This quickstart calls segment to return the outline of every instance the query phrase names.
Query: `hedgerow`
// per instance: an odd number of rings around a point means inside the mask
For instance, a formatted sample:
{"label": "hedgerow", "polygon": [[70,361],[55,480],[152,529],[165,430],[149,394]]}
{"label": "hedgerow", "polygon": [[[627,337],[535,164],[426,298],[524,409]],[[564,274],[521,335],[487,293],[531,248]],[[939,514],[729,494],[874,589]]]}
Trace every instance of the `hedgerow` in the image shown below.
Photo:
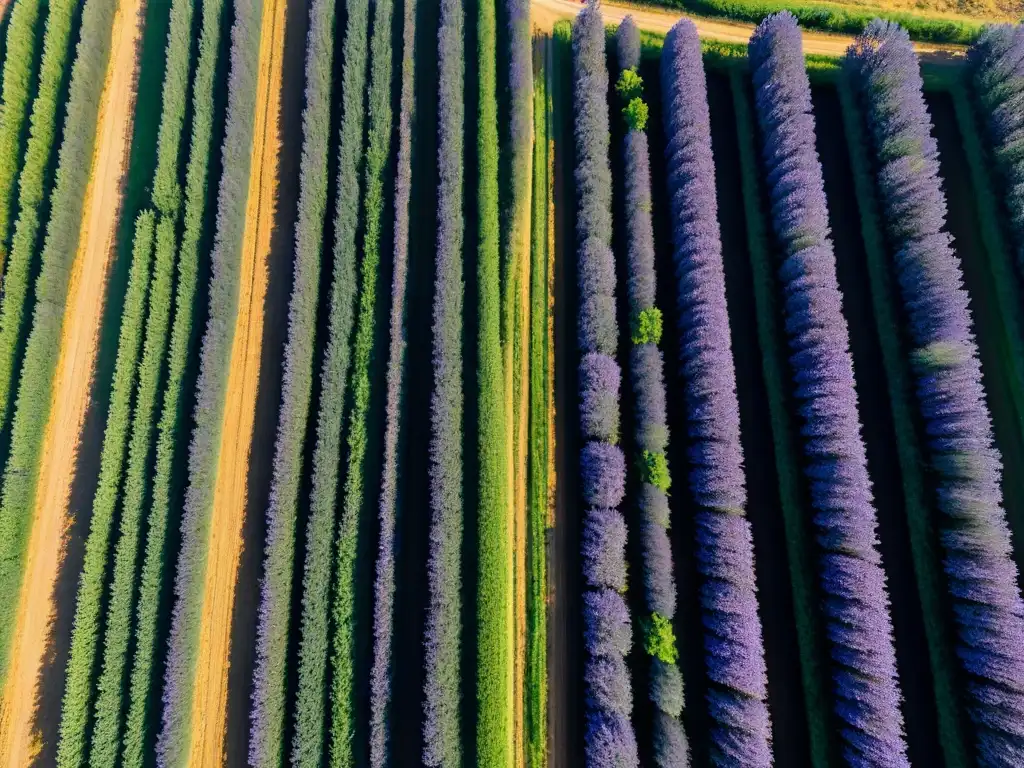
{"label": "hedgerow", "polygon": [[89,765],[113,765],[117,762],[125,685],[125,671],[128,666],[131,637],[131,614],[137,583],[139,551],[144,525],[147,460],[149,456],[154,416],[165,353],[173,287],[173,271],[175,255],[175,223],[173,218],[161,216],[156,229],[155,255],[143,354],[138,371],[138,381],[122,498],[118,540],[115,548],[106,619],[106,627],[89,760]]}
{"label": "hedgerow", "polygon": [[749,49],[755,89],[755,102],[763,139],[762,155],[776,237],[782,251],[778,274],[784,297],[784,318],[789,342],[796,408],[801,417],[805,465],[818,543],[819,580],[831,656],[835,713],[842,722],[843,755],[848,762],[908,766],[889,605],[876,532],[877,525],[859,419],[848,330],[844,316],[828,222],[823,175],[814,142],[815,130],[810,88],[802,55],[801,33],[794,16],[785,11],[767,18],[754,32]]}
{"label": "hedgerow", "polygon": [[[512,593],[513,527],[507,449],[507,430],[516,431],[515,408],[508,412],[506,403],[518,403],[511,386],[515,376],[504,375],[502,351],[502,286],[499,220],[496,17],[495,0],[484,0],[477,4],[477,64],[478,76],[477,135],[477,308],[478,445],[477,646],[476,690],[477,694],[476,742],[477,759],[482,765],[511,766],[513,759],[513,688],[514,642]],[[506,307],[515,306],[519,299],[518,283],[523,238],[514,234],[515,242],[509,242],[509,257],[504,282]],[[519,179],[513,193],[522,191],[526,175]],[[515,355],[508,355],[505,362],[511,364]]]}
{"label": "hedgerow", "polygon": [[78,766],[84,764],[87,748],[86,736],[93,693],[93,671],[102,630],[102,598],[107,577],[107,564],[111,533],[131,420],[131,402],[137,364],[142,345],[153,242],[155,216],[152,211],[145,211],[137,217],[127,289],[122,313],[109,408],[101,452],[99,477],[93,503],[89,532],[77,595],[74,621],[61,710],[60,735],[57,754],[57,766]]}
{"label": "hedgerow", "polygon": [[1024,635],[1024,614],[1000,490],[1001,461],[992,439],[991,417],[987,409],[966,291],[962,287],[962,272],[948,234],[943,231],[946,205],[938,172],[937,148],[923,96],[919,66],[906,32],[895,25],[877,21],[870,26],[848,51],[846,66],[861,95],[877,163],[877,182],[886,230],[905,310],[918,403],[925,424],[930,463],[935,478],[940,517],[935,522],[945,555],[943,560],[959,641],[957,650],[966,678],[966,707],[974,727],[978,762],[987,765],[1012,765],[1024,759],[1024,662],[1016,639]]}
{"label": "hedgerow", "polygon": [[222,2],[212,0],[201,4],[201,27],[196,68],[192,86],[192,128],[186,175],[182,231],[178,254],[174,314],[167,357],[167,369],[156,436],[156,452],[144,556],[136,601],[135,649],[131,669],[121,764],[125,768],[143,768],[144,758],[153,752],[152,728],[154,719],[150,706],[157,652],[157,635],[165,576],[165,553],[171,506],[171,482],[180,418],[179,413],[184,379],[192,342],[199,258],[199,243],[202,236],[213,125],[214,85],[218,50],[220,43]]}
{"label": "hedgerow", "polygon": [[7,244],[12,224],[12,205],[17,174],[22,156],[25,122],[28,115],[29,101],[35,73],[37,36],[36,26],[42,2],[38,0],[24,0],[11,7],[6,39],[6,48],[3,61],[0,121],[0,275],[6,266]]}
{"label": "hedgerow", "polygon": [[[581,425],[600,425],[599,431],[583,431],[581,456],[581,496],[585,509],[582,549],[584,578],[590,588],[584,594],[584,633],[589,639],[584,672],[585,696],[585,758],[588,765],[639,766],[637,744],[630,718],[632,706],[631,682],[625,660],[631,633],[628,611],[622,593],[626,587],[625,559],[626,525],[617,508],[625,494],[625,459],[621,449],[608,440],[618,427],[617,366],[600,365],[601,375],[589,376],[588,363],[581,362]],[[606,68],[604,31],[599,5],[589,2],[573,23],[573,94],[577,203],[576,235],[579,271],[578,343],[582,355],[614,356],[617,345],[614,259],[611,248],[612,230],[611,218],[612,186],[609,153],[608,73]],[[623,643],[597,642],[610,622],[627,639]],[[591,403],[603,403],[607,408],[601,419],[586,411]]]}
{"label": "hedgerow", "polygon": [[431,399],[430,478],[430,541],[428,559],[428,601],[425,635],[424,763],[429,766],[456,766],[461,762],[460,721],[460,637],[461,589],[460,556],[463,535],[462,506],[462,441],[463,437],[462,326],[463,286],[462,250],[464,239],[463,193],[464,49],[464,10],[460,0],[441,0],[438,39],[438,164],[439,170],[435,290],[433,304],[433,388]]}
{"label": "hedgerow", "polygon": [[348,435],[348,465],[339,530],[333,614],[334,632],[332,674],[332,705],[330,763],[334,768],[345,768],[367,761],[360,744],[354,745],[355,721],[355,653],[357,630],[355,611],[357,541],[366,490],[368,427],[370,403],[370,366],[373,358],[385,193],[390,181],[390,165],[393,127],[391,105],[392,67],[391,33],[393,8],[391,0],[376,0],[372,22],[373,32],[370,42],[370,75],[368,105],[369,123],[365,158],[364,235],[361,256],[361,281],[350,385],[352,401]]}
{"label": "hedgerow", "polygon": [[325,739],[327,679],[331,640],[329,630],[331,606],[330,587],[342,441],[342,417],[346,399],[357,282],[356,261],[356,232],[359,220],[362,161],[364,146],[364,106],[366,82],[369,12],[366,0],[356,0],[347,4],[347,23],[342,52],[342,94],[337,198],[327,345],[321,373],[322,386],[313,459],[312,486],[306,540],[295,722],[291,760],[299,766],[320,765]]}
{"label": "hedgerow", "polygon": [[[640,42],[639,31],[631,16],[626,16],[616,31],[616,47],[620,76],[617,90],[621,102],[629,105],[625,114],[628,130],[623,141],[625,239],[627,260],[627,293],[633,345],[629,354],[629,369],[634,399],[634,444],[642,489],[637,496],[666,495],[671,484],[666,454],[669,438],[667,422],[663,357],[658,345],[661,333],[661,315],[656,306],[656,287],[650,162],[647,136],[640,122],[630,119],[629,107],[646,114],[642,81],[637,72],[640,62]],[[646,611],[640,623],[658,622],[670,632],[676,609],[674,570],[667,528],[651,521],[642,511],[638,521]],[[676,730],[673,739],[685,745],[686,739],[679,711],[667,717],[655,720],[655,727]],[[661,652],[672,656],[664,662],[674,667],[677,655],[674,637],[665,638],[669,647],[659,648],[644,644],[648,655],[661,659]],[[681,764],[688,764],[684,745]],[[651,701],[657,705],[657,699],[650,694]]]}
{"label": "hedgerow", "polygon": [[157,758],[165,767],[186,765],[192,717],[193,682],[198,644],[213,498],[240,278],[240,258],[244,229],[254,123],[262,5],[261,0],[236,4],[231,50],[225,135],[222,151],[223,169],[218,192],[216,229],[211,257],[212,268],[208,321],[201,348],[192,438],[189,449],[188,482],[182,514],[182,542],[178,557],[168,655],[164,680],[162,726],[157,743]]}
{"label": "hedgerow", "polygon": [[[17,349],[24,336],[26,303],[31,275],[35,266],[40,228],[45,222],[45,213],[41,210],[48,183],[47,170],[50,164],[57,134],[61,88],[68,76],[66,64],[70,48],[72,20],[79,0],[55,0],[49,4],[39,71],[38,89],[33,100],[29,122],[29,134],[24,159],[18,179],[17,216],[10,248],[5,257],[2,293],[0,297],[0,418],[7,418],[15,383]],[[0,670],[5,670],[8,624],[0,628]]]}
{"label": "hedgerow", "polygon": [[[40,259],[40,271],[36,281],[32,326],[26,345],[10,437],[10,451],[4,473],[0,509],[0,593],[11,597],[4,601],[0,621],[0,683],[6,676],[9,648],[35,498],[40,453],[51,406],[52,385],[59,351],[70,273],[78,249],[82,210],[90,172],[115,10],[114,0],[88,0],[84,7],[67,100],[67,108],[53,189],[49,200],[50,215]],[[31,149],[20,179],[19,218],[13,248],[26,268],[34,245],[43,185],[42,176],[56,126],[41,127],[39,120],[53,120],[63,58],[47,45],[66,47],[65,25],[70,23],[71,8],[56,4],[51,8],[39,93],[33,107]],[[11,338],[10,355],[0,367],[0,380],[8,377],[16,336],[4,338],[4,319],[0,316],[0,346]],[[20,316],[24,298],[5,293],[4,300],[12,299]],[[6,394],[0,400],[0,413],[6,407]]]}
{"label": "hedgerow", "polygon": [[285,734],[286,716],[287,655],[291,623],[291,602],[299,492],[304,461],[303,452],[310,411],[324,222],[327,208],[328,159],[335,18],[335,0],[317,0],[310,6],[305,68],[305,107],[303,113],[303,142],[299,175],[299,196],[295,229],[294,281],[289,306],[288,335],[284,353],[282,393],[269,502],[266,517],[267,530],[264,554],[250,726],[249,764],[257,768],[283,765],[286,754]]}
{"label": "hedgerow", "polygon": [[394,200],[393,267],[390,316],[390,333],[386,379],[385,432],[379,511],[380,530],[374,589],[374,646],[371,676],[370,763],[373,768],[384,768],[388,763],[390,735],[389,720],[392,689],[391,661],[394,626],[395,565],[398,553],[396,526],[398,511],[398,457],[406,340],[406,318],[405,307],[410,236],[410,218],[412,130],[415,111],[415,68],[416,0],[403,2],[401,84],[399,108],[398,143]]}

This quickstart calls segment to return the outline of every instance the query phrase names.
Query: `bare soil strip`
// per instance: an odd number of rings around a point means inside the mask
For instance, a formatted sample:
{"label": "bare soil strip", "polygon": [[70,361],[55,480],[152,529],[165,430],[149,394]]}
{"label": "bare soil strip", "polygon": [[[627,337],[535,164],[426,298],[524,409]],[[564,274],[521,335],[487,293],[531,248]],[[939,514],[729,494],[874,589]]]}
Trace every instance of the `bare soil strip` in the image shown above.
{"label": "bare soil strip", "polygon": [[231,358],[215,491],[200,634],[193,706],[189,765],[194,766],[220,766],[224,764],[232,617],[238,571],[242,553],[248,474],[260,372],[264,318],[263,314],[277,187],[279,136],[278,116],[281,94],[283,50],[285,35],[285,0],[268,0],[263,9],[255,124],[243,246],[239,304]]}
{"label": "bare soil strip", "polygon": [[50,418],[45,431],[23,587],[20,596],[10,666],[0,711],[0,765],[22,768],[32,763],[41,746],[35,721],[39,677],[50,643],[54,588],[63,558],[68,527],[67,511],[83,424],[90,396],[106,293],[106,282],[113,252],[133,126],[138,52],[142,30],[143,0],[121,0],[113,22],[110,59],[99,114],[91,177],[87,188],[78,249],[71,274],[64,326],[53,390]]}
{"label": "bare soil strip", "polygon": [[[626,15],[631,15],[642,30],[666,34],[679,19],[689,16],[683,13],[602,2],[601,9],[605,23],[620,23]],[[697,29],[700,37],[731,43],[747,44],[754,28],[752,24],[695,17],[690,17]],[[583,9],[583,4],[575,0],[531,0],[531,11],[533,23],[545,30],[550,31],[557,20],[572,19]],[[832,56],[843,56],[854,37],[803,30],[803,45],[805,54],[814,54]],[[925,43],[914,43],[917,53],[930,53],[963,54],[964,46]]]}

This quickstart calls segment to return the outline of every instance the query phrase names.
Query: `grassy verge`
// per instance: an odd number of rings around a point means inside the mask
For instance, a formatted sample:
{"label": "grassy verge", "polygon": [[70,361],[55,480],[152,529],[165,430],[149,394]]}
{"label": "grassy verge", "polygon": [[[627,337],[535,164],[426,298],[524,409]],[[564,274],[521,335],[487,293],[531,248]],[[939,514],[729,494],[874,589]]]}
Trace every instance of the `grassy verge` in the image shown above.
{"label": "grassy verge", "polygon": [[734,69],[730,75],[739,139],[739,152],[743,178],[743,196],[748,226],[748,245],[752,262],[759,343],[769,403],[780,495],[782,505],[796,621],[797,641],[800,648],[802,681],[806,700],[812,762],[818,768],[829,766],[829,705],[824,683],[823,668],[815,635],[814,570],[811,560],[799,479],[799,463],[785,402],[784,373],[780,363],[784,347],[775,304],[775,280],[765,224],[763,202],[758,185],[759,173],[755,143],[756,130],[746,89],[745,74]]}
{"label": "grassy verge", "polygon": [[939,737],[947,766],[954,768],[970,765],[970,750],[959,716],[954,684],[955,658],[945,639],[942,603],[942,578],[939,557],[934,545],[924,470],[924,460],[917,439],[911,401],[912,393],[908,370],[902,353],[893,282],[891,278],[864,134],[854,95],[844,80],[839,81],[839,91],[864,242],[873,304],[894,421],[918,591],[922,605],[930,664],[935,687],[935,699],[939,720]]}

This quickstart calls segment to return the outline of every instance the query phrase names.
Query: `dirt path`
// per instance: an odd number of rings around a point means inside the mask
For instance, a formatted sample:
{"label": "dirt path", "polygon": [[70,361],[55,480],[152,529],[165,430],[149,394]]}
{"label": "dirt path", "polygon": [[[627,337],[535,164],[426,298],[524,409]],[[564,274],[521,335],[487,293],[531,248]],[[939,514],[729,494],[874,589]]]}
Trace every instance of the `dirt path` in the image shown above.
{"label": "dirt path", "polygon": [[216,483],[195,679],[189,764],[193,766],[219,766],[224,764],[231,632],[236,583],[242,554],[248,472],[259,381],[264,319],[263,314],[277,183],[279,139],[278,118],[281,92],[286,0],[266,0],[263,11],[253,147],[243,244],[239,302],[226,397],[225,411]]}
{"label": "dirt path", "polygon": [[[601,12],[606,23],[617,23],[630,14],[641,29],[666,34],[676,22],[688,14],[601,2]],[[724,42],[747,44],[755,25],[736,22],[690,17],[696,26],[700,37]],[[571,19],[583,9],[583,4],[574,0],[531,0],[533,23],[545,30],[550,31],[557,20]],[[832,56],[842,56],[853,41],[853,37],[803,31],[804,54],[816,54]],[[963,46],[915,43],[915,49],[920,53],[963,53]]]}
{"label": "dirt path", "polygon": [[65,317],[75,320],[64,327],[53,390],[50,416],[44,436],[31,537],[29,542],[24,584],[21,592],[0,720],[0,765],[22,768],[30,763],[41,745],[34,721],[39,675],[49,649],[54,587],[62,561],[68,524],[67,511],[82,429],[91,390],[106,292],[106,284],[119,217],[122,190],[132,134],[136,90],[137,54],[142,34],[143,0],[121,0],[113,22],[110,59],[100,107],[92,170],[86,193],[79,244],[71,275]]}

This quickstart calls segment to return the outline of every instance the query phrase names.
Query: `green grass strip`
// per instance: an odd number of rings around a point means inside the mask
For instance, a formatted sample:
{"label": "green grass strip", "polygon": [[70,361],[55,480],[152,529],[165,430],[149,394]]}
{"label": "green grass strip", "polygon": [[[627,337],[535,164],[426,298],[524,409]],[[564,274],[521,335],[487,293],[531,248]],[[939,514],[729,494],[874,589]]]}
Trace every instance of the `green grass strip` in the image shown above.
{"label": "green grass strip", "polygon": [[367,507],[366,480],[370,467],[367,462],[368,430],[371,393],[371,366],[374,356],[377,304],[386,190],[390,192],[390,163],[393,127],[391,103],[392,69],[391,33],[393,5],[391,0],[375,0],[372,26],[373,32],[370,42],[369,122],[365,160],[364,231],[361,266],[361,289],[358,306],[356,332],[352,355],[351,387],[352,405],[348,435],[348,465],[338,537],[336,580],[333,607],[332,701],[330,763],[333,768],[347,768],[368,763],[364,742],[355,743],[355,726],[358,698],[355,686],[356,639],[358,630],[355,613],[356,593],[359,587],[356,580],[361,517]]}
{"label": "green grass strip", "polygon": [[[508,419],[514,412],[507,408],[501,339],[501,266],[499,208],[496,47],[496,0],[481,0],[477,7],[478,70],[479,86],[477,150],[478,158],[477,196],[478,216],[477,251],[478,308],[478,453],[479,457],[477,627],[477,763],[498,768],[513,765],[513,692],[514,652],[512,542],[513,534],[506,446]],[[514,279],[507,285],[508,305],[515,305]]]}
{"label": "green grass strip", "polygon": [[549,76],[551,40],[545,36],[537,40],[538,54],[535,59],[533,123],[534,127],[530,310],[530,389],[526,577],[526,651],[524,725],[525,756],[527,768],[543,768],[547,763],[547,686],[546,621],[547,617],[546,536],[549,499],[549,404],[551,400],[549,369],[548,301],[549,277],[548,227],[550,171],[549,160],[549,139],[550,103],[547,80]]}
{"label": "green grass strip", "polygon": [[[11,396],[15,383],[18,350],[25,333],[25,316],[30,279],[38,250],[39,230],[45,222],[45,213],[41,210],[48,185],[48,171],[57,135],[61,90],[67,76],[66,67],[69,54],[73,19],[79,0],[51,0],[47,17],[39,75],[39,85],[29,120],[29,136],[23,165],[18,180],[17,220],[7,260],[0,303],[0,417],[6,427]],[[0,622],[0,683],[5,667],[10,622]],[[3,567],[0,563],[0,586],[11,588],[1,594],[16,594],[14,586],[3,582]],[[80,165],[89,165],[88,160],[78,159]]]}
{"label": "green grass strip", "polygon": [[758,333],[771,421],[796,620],[796,638],[800,649],[801,669],[810,738],[811,759],[815,768],[826,768],[829,764],[829,702],[824,683],[826,677],[816,641],[816,608],[814,598],[814,575],[799,476],[799,463],[785,402],[784,375],[779,361],[784,348],[775,305],[775,276],[765,227],[763,203],[758,185],[759,173],[755,143],[756,130],[745,88],[745,74],[733,69],[730,76],[739,140],[739,154],[742,173],[742,189],[748,232],[748,244],[752,265]]}
{"label": "green grass strip", "polygon": [[217,56],[220,43],[223,0],[202,2],[198,60],[193,85],[193,110],[191,143],[186,173],[183,231],[178,256],[174,317],[167,360],[167,374],[157,431],[156,458],[145,550],[136,607],[135,650],[129,683],[128,704],[121,761],[122,768],[142,768],[145,758],[153,752],[154,713],[150,709],[157,654],[157,639],[162,590],[166,577],[166,543],[171,507],[171,482],[181,415],[181,399],[193,334],[193,316],[197,288],[200,240],[202,236],[213,126],[214,96]]}
{"label": "green grass strip", "polygon": [[930,667],[934,683],[939,736],[946,764],[949,768],[962,768],[971,765],[969,748],[956,701],[954,679],[956,660],[945,638],[942,600],[943,580],[939,556],[933,544],[931,514],[927,496],[924,463],[917,437],[912,412],[910,379],[900,341],[901,333],[894,304],[896,300],[878,208],[862,121],[856,105],[856,98],[845,79],[839,79],[838,88],[866,256],[874,315],[877,325],[893,418],[911,541],[911,551],[924,620]]}
{"label": "green grass strip", "polygon": [[43,0],[23,0],[12,5],[6,39],[7,45],[3,63],[0,121],[0,275],[6,263],[7,243],[12,222],[12,206],[16,178],[22,156],[22,143],[31,90],[36,72],[37,22]]}
{"label": "green grass strip", "polygon": [[50,201],[51,215],[41,256],[41,268],[36,285],[36,303],[22,367],[11,434],[11,448],[4,473],[0,512],[0,595],[5,595],[0,622],[0,653],[2,678],[6,678],[8,655],[34,507],[40,453],[51,409],[53,381],[58,358],[70,275],[78,247],[85,193],[90,173],[100,102],[105,80],[116,0],[86,0],[69,91],[66,119],[53,192]]}
{"label": "green grass strip", "polygon": [[101,452],[99,479],[93,502],[82,572],[79,583],[60,723],[57,763],[61,768],[83,765],[87,752],[87,732],[90,706],[93,699],[93,674],[102,627],[102,597],[107,577],[107,564],[115,509],[120,485],[131,418],[131,401],[137,365],[142,346],[153,243],[155,214],[146,210],[137,217],[127,289],[123,309],[109,407]]}

